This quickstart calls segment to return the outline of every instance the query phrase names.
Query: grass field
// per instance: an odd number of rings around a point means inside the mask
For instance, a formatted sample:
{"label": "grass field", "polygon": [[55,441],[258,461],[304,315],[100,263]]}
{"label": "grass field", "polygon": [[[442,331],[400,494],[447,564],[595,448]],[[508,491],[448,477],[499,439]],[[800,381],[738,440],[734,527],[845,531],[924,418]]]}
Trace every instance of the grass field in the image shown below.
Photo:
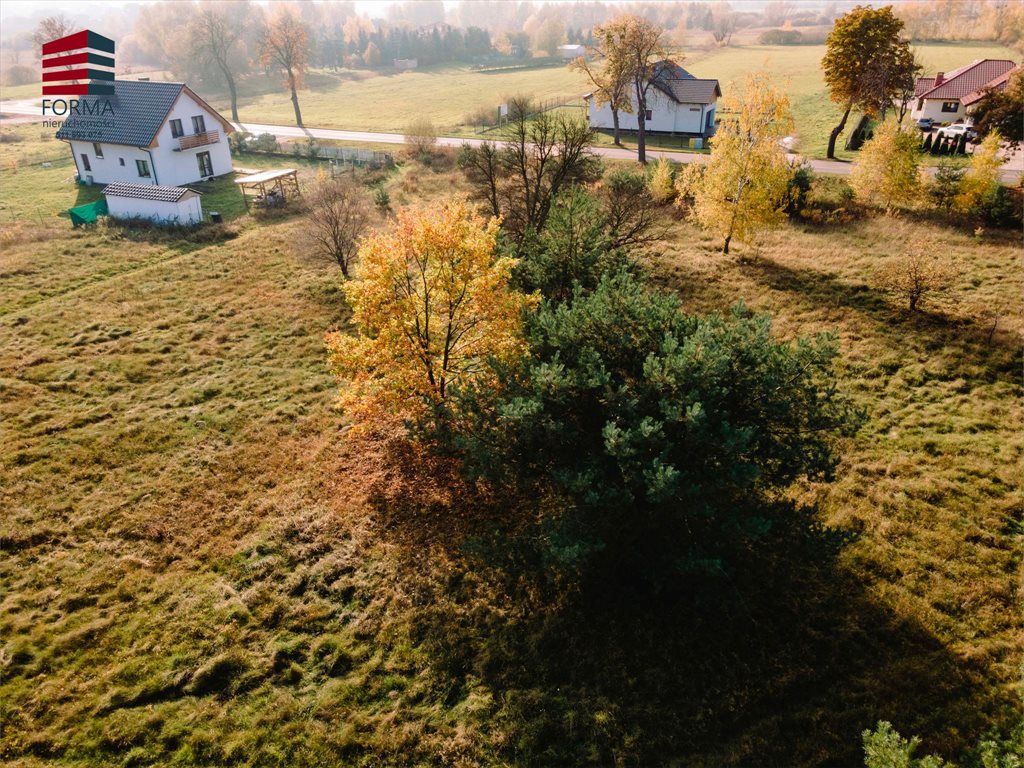
{"label": "grass field", "polygon": [[[299,97],[304,121],[310,127],[401,133],[410,121],[410,105],[414,105],[415,116],[429,118],[442,133],[455,136],[475,136],[473,125],[466,117],[480,109],[496,109],[506,96],[531,93],[536,99],[577,98],[591,88],[585,77],[560,66],[491,73],[473,71],[467,66],[440,66],[411,72],[378,74],[360,70],[310,71]],[[811,158],[824,158],[829,133],[840,117],[839,109],[828,100],[820,70],[824,45],[786,46],[733,45],[725,48],[698,51],[684,57],[683,65],[699,77],[719,78],[725,91],[752,69],[764,69],[788,89],[796,122],[797,150]],[[288,94],[280,85],[280,78],[257,75],[242,79],[239,88],[239,111],[242,121],[294,125],[294,115]],[[991,43],[923,43],[915,46],[926,72],[948,71],[979,58],[1017,58],[1011,50]],[[225,114],[229,113],[227,94],[217,82],[198,86],[200,93]],[[37,85],[0,89],[0,99],[31,98],[38,95]]]}
{"label": "grass field", "polygon": [[[1019,583],[1022,524],[1019,472],[1024,446],[1021,400],[1022,279],[1017,233],[973,235],[938,224],[879,217],[831,227],[787,226],[735,258],[723,258],[706,235],[666,215],[667,235],[646,262],[655,279],[693,311],[722,310],[738,299],[774,315],[776,332],[786,337],[835,328],[842,346],[841,387],[868,411],[868,425],[846,446],[836,483],[803,489],[828,521],[861,531],[828,579],[779,598],[788,632],[756,657],[679,658],[677,670],[651,670],[611,652],[598,673],[577,677],[571,638],[521,654],[500,642],[509,635],[504,607],[459,602],[475,580],[457,546],[434,535],[433,523],[460,514],[461,499],[440,497],[409,512],[415,547],[400,536],[406,499],[385,451],[346,439],[327,366],[322,333],[347,323],[337,270],[303,253],[300,218],[237,219],[212,242],[186,242],[113,228],[78,232],[53,217],[12,226],[0,256],[0,597],[0,759],[11,766],[544,764],[544,755],[570,748],[577,764],[652,764],[651,746],[667,734],[686,735],[672,758],[693,766],[858,764],[860,730],[883,718],[951,757],[991,726],[1006,728],[1020,717]],[[950,305],[911,317],[873,285],[876,268],[909,241],[956,257],[962,270]],[[72,203],[64,167],[0,172],[5,191],[16,187],[22,210]],[[461,177],[406,164],[387,181],[396,205],[466,190]],[[689,673],[711,684],[663,690],[644,676],[686,679]],[[436,646],[460,648],[472,662],[462,667],[437,655]],[[737,668],[753,671],[753,693],[730,688]],[[740,634],[757,638],[765,627],[752,624]]]}
{"label": "grass field", "polygon": [[[496,108],[505,95],[528,93],[541,100],[564,96],[578,96],[590,89],[585,78],[561,66],[508,73],[484,74],[462,67],[443,67],[430,70],[367,77],[363,74],[315,72],[309,76],[308,89],[299,95],[305,123],[311,126],[401,133],[410,120],[408,104],[416,104],[415,115],[430,118],[442,133],[468,136],[464,118],[479,108]],[[841,112],[828,100],[819,66],[825,46],[769,46],[749,45],[696,53],[682,62],[695,76],[719,78],[726,90],[752,68],[763,68],[788,88],[797,127],[798,150],[809,157],[824,157],[830,129],[837,123]],[[294,115],[286,93],[262,77],[249,80],[242,89],[239,110],[243,121],[293,124]],[[915,46],[926,72],[948,71],[979,58],[1015,58],[1015,54],[1002,46],[976,43],[928,43]],[[223,95],[210,88],[213,104],[224,111],[229,106]]]}

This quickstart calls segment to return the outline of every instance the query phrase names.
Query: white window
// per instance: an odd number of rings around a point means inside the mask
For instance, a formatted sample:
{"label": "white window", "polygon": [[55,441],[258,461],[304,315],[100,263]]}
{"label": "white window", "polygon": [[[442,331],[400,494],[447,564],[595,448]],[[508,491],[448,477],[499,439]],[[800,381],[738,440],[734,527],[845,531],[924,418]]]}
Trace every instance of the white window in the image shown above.
{"label": "white window", "polygon": [[136,161],[138,176],[146,178],[150,177],[151,175],[149,164],[146,160],[137,159]]}
{"label": "white window", "polygon": [[960,101],[946,101],[942,103],[941,111],[945,113],[955,113],[959,111],[960,105]]}
{"label": "white window", "polygon": [[196,134],[204,133],[206,132],[204,116],[198,115],[191,118],[192,121],[193,131]]}
{"label": "white window", "polygon": [[93,144],[94,152],[97,158],[100,159],[104,158],[102,147],[99,143],[94,142]]}

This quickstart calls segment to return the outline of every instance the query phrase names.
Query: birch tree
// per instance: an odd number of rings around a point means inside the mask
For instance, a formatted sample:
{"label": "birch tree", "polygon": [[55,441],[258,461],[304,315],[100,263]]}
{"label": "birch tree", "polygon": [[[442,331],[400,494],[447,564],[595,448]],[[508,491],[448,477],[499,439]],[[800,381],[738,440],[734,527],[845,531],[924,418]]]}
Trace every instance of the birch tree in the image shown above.
{"label": "birch tree", "polygon": [[728,254],[733,237],[742,240],[783,220],[788,180],[791,172],[779,140],[792,129],[788,98],[772,86],[765,73],[750,73],[743,89],[726,100],[724,111],[736,111],[735,119],[723,120],[714,141],[710,161],[706,167],[689,166],[681,183],[684,192],[693,199],[690,215],[698,224],[721,235],[723,239],[723,253]]}

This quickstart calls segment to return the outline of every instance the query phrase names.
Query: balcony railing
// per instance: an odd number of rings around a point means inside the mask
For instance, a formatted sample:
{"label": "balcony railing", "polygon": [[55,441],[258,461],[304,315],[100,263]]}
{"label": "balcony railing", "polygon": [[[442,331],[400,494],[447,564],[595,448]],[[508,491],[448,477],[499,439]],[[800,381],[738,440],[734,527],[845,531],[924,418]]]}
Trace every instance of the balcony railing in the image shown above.
{"label": "balcony railing", "polygon": [[180,137],[178,151],[186,150],[201,146],[219,143],[220,139],[220,131],[208,131]]}

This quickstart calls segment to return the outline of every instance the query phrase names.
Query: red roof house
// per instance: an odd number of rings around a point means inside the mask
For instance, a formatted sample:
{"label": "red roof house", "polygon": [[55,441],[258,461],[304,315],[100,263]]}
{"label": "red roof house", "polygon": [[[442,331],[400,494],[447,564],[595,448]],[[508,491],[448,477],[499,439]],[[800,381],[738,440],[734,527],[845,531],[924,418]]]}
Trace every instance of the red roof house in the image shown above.
{"label": "red roof house", "polygon": [[939,73],[933,77],[919,77],[916,84],[915,93],[916,102],[911,112],[912,119],[930,118],[936,122],[954,122],[967,116],[967,107],[976,102],[985,88],[995,86],[1002,82],[1004,87],[1009,74],[1017,67],[1011,60],[984,59],[975,61],[970,64],[948,73]]}

